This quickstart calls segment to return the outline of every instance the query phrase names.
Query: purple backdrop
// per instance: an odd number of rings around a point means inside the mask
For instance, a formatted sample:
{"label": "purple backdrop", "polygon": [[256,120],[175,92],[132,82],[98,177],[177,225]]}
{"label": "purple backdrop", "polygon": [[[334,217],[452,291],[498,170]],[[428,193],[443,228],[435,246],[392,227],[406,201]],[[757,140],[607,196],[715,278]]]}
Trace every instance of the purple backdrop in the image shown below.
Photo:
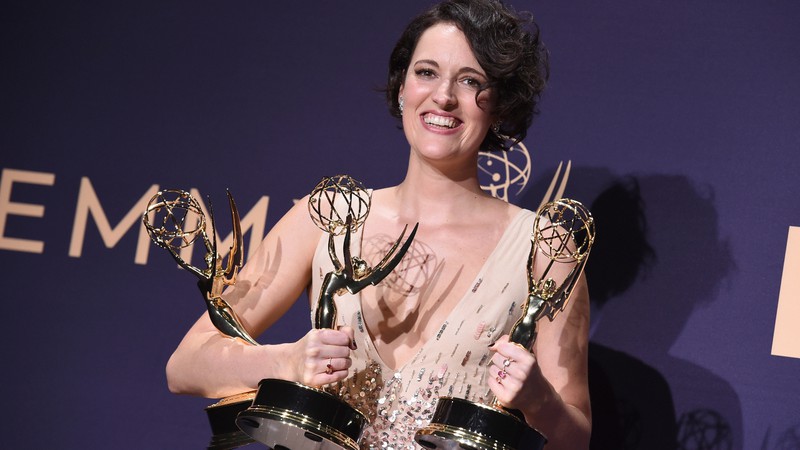
{"label": "purple backdrop", "polygon": [[[173,396],[165,389],[164,366],[173,348],[204,308],[191,275],[179,270],[163,251],[140,244],[138,225],[120,226],[152,186],[194,188],[223,204],[225,187],[232,189],[241,210],[267,229],[323,176],[346,172],[375,188],[401,181],[408,151],[403,136],[385,110],[381,92],[388,53],[407,20],[428,5],[428,1],[379,4],[334,2],[63,2],[7,1],[0,22],[2,56],[0,190],[0,261],[5,302],[2,382],[4,447],[13,448],[201,448],[208,439],[203,399]],[[792,0],[579,2],[513,2],[520,9],[534,10],[552,57],[551,83],[526,143],[533,158],[531,182],[511,201],[535,209],[559,160],[573,160],[567,195],[594,206],[602,245],[594,256],[593,381],[596,385],[595,428],[649,449],[678,438],[681,447],[752,449],[800,448],[800,360],[770,355],[788,228],[800,225],[800,83],[800,4]],[[285,319],[258,340],[263,343],[295,339],[308,329],[308,305],[302,299]],[[225,235],[231,227],[223,214],[219,225]]]}

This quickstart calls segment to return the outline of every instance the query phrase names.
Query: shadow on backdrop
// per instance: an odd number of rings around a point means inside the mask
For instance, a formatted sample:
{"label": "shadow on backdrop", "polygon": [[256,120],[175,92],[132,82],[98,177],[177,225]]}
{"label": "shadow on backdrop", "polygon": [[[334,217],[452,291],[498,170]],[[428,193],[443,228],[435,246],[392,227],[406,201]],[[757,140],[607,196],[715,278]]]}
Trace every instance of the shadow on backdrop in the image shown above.
{"label": "shadow on backdrop", "polygon": [[762,443],[761,450],[800,450],[800,423],[785,430],[782,434],[778,436],[773,445],[771,445],[771,430],[768,428]]}
{"label": "shadow on backdrop", "polygon": [[[589,369],[595,431],[592,435],[591,449],[676,449],[677,426],[671,392],[665,378],[652,367],[625,353],[591,341],[589,349]],[[598,239],[586,271],[587,280],[594,309],[601,308],[610,300],[628,289],[654,262],[655,254],[646,237],[647,225],[638,182],[633,177],[614,181],[593,200],[590,206],[596,221]]]}
{"label": "shadow on backdrop", "polygon": [[[733,265],[727,246],[718,236],[716,211],[711,193],[699,191],[685,176],[669,175],[617,176],[602,168],[573,167],[565,195],[587,204],[595,217],[597,237],[586,271],[592,302],[592,336],[589,349],[590,389],[593,419],[592,449],[741,449],[741,407],[737,396],[728,382],[695,363],[672,356],[669,351],[695,308],[710,299]],[[540,180],[525,193],[519,204],[535,208],[550,182],[549,176]]]}

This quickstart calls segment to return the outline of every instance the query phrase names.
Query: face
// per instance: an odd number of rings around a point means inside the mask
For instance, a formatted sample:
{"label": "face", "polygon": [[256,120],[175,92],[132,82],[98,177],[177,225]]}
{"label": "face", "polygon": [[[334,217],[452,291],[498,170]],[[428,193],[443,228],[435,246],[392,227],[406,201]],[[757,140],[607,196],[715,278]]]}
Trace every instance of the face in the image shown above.
{"label": "face", "polygon": [[493,120],[489,113],[491,92],[487,90],[481,92],[476,99],[479,87],[487,82],[487,77],[474,56],[465,36],[455,25],[444,23],[432,26],[421,35],[411,59],[404,82],[398,94],[403,98],[404,106],[402,119],[404,131],[413,151],[425,158],[433,160],[450,160],[474,158]]}

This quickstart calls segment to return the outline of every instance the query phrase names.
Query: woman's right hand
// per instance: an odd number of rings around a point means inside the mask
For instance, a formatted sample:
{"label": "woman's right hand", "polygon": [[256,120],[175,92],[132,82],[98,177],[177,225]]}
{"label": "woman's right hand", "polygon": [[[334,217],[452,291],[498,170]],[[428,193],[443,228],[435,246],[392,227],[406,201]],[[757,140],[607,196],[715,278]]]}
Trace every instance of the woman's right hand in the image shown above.
{"label": "woman's right hand", "polygon": [[290,367],[293,373],[287,374],[293,381],[297,381],[308,386],[317,387],[345,379],[348,375],[352,363],[350,352],[354,347],[354,333],[351,327],[341,327],[337,330],[331,329],[313,329],[290,348]]}

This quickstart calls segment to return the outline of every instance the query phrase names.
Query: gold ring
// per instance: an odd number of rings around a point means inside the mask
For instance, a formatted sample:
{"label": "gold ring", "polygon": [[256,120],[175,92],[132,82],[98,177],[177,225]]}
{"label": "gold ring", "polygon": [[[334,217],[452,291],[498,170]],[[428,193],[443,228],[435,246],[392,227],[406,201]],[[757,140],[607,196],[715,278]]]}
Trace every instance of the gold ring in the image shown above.
{"label": "gold ring", "polygon": [[329,375],[333,373],[332,358],[329,358],[329,360],[326,366],[326,368],[325,373]]}
{"label": "gold ring", "polygon": [[512,362],[514,362],[514,360],[510,358],[507,358],[503,360],[503,365],[505,371],[505,368],[509,367]]}

